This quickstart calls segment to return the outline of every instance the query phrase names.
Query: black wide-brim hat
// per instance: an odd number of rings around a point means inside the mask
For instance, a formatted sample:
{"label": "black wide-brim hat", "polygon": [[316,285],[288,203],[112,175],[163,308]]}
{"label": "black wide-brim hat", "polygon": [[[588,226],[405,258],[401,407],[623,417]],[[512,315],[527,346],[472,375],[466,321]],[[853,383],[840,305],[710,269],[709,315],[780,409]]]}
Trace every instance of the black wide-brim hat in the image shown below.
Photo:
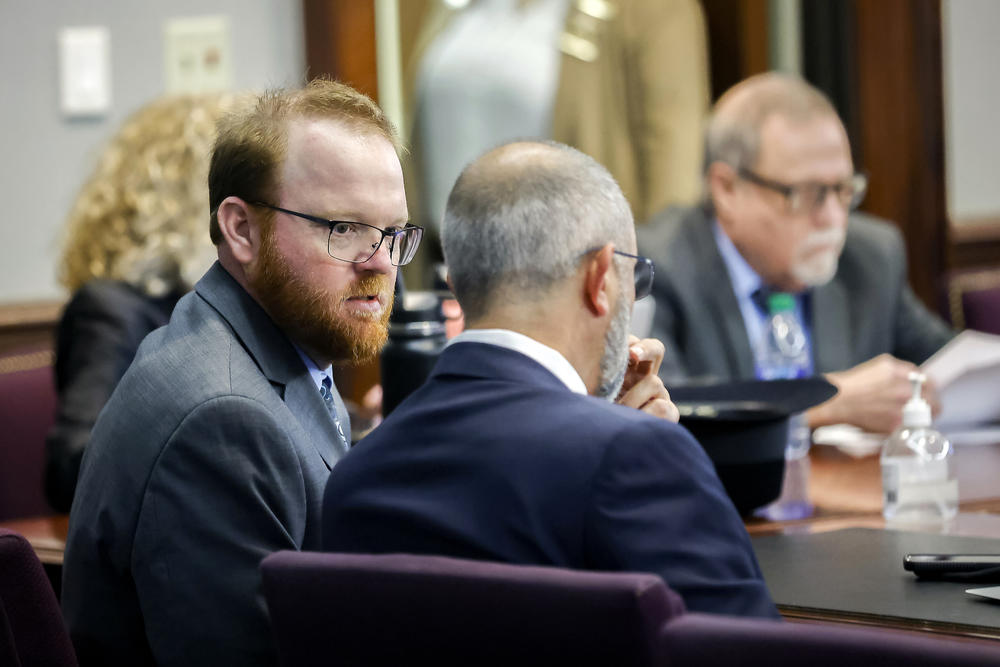
{"label": "black wide-brim hat", "polygon": [[837,393],[837,388],[821,377],[763,381],[754,380],[712,384],[696,384],[668,387],[671,398],[680,411],[680,423],[690,430],[708,454],[724,487],[741,515],[745,515],[777,498],[780,494],[785,462],[784,453],[789,431],[788,416],[802,412],[831,398]]}

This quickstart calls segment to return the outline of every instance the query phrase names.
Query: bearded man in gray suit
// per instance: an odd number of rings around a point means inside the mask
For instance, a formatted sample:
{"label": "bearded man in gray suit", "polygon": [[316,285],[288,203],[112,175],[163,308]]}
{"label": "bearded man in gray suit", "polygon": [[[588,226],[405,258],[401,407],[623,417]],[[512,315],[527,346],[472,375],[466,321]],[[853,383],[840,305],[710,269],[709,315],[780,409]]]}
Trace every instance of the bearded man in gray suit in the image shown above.
{"label": "bearded man in gray suit", "polygon": [[848,215],[862,199],[868,182],[863,174],[855,173],[846,132],[828,98],[800,78],[771,73],[746,79],[724,94],[716,105],[707,130],[705,165],[706,205],[690,209],[668,209],[639,230],[638,249],[656,262],[654,332],[667,348],[660,375],[668,386],[698,378],[719,381],[754,377],[767,316],[756,294],[760,290],[792,293],[809,344],[811,371],[823,374],[840,389],[837,397],[807,412],[810,426],[848,422],[870,431],[887,433],[899,423],[902,406],[911,393],[906,375],[948,341],[954,333],[919,302],[908,286],[904,244],[896,227],[865,215]]}
{"label": "bearded man in gray suit", "polygon": [[82,463],[78,492],[72,506],[63,580],[63,609],[82,664],[257,665],[277,663],[257,574],[261,558],[278,549],[319,549],[321,500],[330,468],[348,449],[349,419],[330,377],[331,365],[372,359],[386,340],[396,269],[411,259],[423,231],[409,225],[395,132],[373,101],[342,84],[315,80],[304,89],[269,93],[222,121],[210,168],[210,234],[218,249],[218,261],[178,304],[168,325],[149,335],[98,420]]}

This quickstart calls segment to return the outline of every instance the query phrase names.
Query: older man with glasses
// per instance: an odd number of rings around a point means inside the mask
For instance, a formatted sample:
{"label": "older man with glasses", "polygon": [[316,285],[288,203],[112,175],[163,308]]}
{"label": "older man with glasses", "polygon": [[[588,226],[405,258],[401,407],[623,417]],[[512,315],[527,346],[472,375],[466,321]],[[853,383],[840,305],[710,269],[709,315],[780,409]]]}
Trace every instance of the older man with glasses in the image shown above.
{"label": "older man with glasses", "polygon": [[82,665],[276,665],[277,658],[259,582],[259,563],[267,554],[280,549],[319,549],[321,496],[330,469],[350,448],[348,415],[332,381],[331,366],[373,359],[385,342],[397,267],[412,260],[423,230],[410,224],[394,130],[373,101],[342,84],[317,79],[304,89],[269,92],[221,122],[209,172],[208,232],[217,247],[218,261],[178,304],[168,324],[149,335],[96,423],[83,462],[69,526],[62,594],[64,612]]}
{"label": "older man with glasses", "polygon": [[663,348],[652,341],[629,340],[629,323],[634,300],[648,294],[653,277],[651,261],[636,255],[631,209],[611,175],[590,157],[556,143],[521,142],[503,146],[480,157],[462,172],[448,199],[441,235],[454,293],[466,314],[467,330],[448,343],[427,383],[407,398],[331,472],[323,507],[323,548],[336,551],[421,553],[605,571],[644,571],[661,575],[693,611],[776,617],[743,525],[703,449],[677,421],[677,411],[656,374]]}
{"label": "older man with glasses", "polygon": [[668,386],[696,379],[721,381],[753,377],[761,371],[768,314],[762,294],[789,293],[807,342],[805,373],[822,373],[839,388],[838,396],[806,413],[810,427],[846,422],[873,432],[889,432],[899,423],[902,406],[910,394],[907,373],[946,343],[954,333],[918,301],[908,286],[903,241],[896,227],[853,211],[864,197],[868,179],[854,168],[847,135],[831,103],[823,94],[799,78],[771,73],[743,80],[719,99],[708,125],[705,162],[705,206],[691,209],[668,209],[639,231],[639,248],[657,262],[653,335],[663,340],[667,350],[660,374]]}

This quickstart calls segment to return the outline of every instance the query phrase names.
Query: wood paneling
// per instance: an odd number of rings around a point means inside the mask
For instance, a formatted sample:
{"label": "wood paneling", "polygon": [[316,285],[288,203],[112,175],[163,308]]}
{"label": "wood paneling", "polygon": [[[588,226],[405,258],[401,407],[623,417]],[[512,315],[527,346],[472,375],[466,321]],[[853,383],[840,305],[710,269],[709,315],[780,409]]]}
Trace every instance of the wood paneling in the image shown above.
{"label": "wood paneling", "polygon": [[307,63],[310,78],[326,75],[347,83],[377,100],[377,81],[374,0],[303,0],[303,13],[305,25],[305,40]]}
{"label": "wood paneling", "polygon": [[1000,218],[987,218],[978,220],[964,220],[959,224],[953,223],[950,228],[950,243],[947,265],[950,270],[1000,266]]}
{"label": "wood paneling", "polygon": [[[303,0],[306,54],[309,77],[329,76],[349,84],[378,101],[374,0]],[[337,367],[334,372],[337,387],[344,398],[360,403],[365,393],[379,381],[379,366],[377,361],[359,367]]]}
{"label": "wood paneling", "polygon": [[42,301],[0,305],[0,354],[19,349],[38,349],[54,347],[55,329],[64,305],[62,301]]}
{"label": "wood paneling", "polygon": [[945,181],[940,2],[936,0],[855,0],[855,9],[859,116],[861,120],[860,145],[865,167],[871,176],[871,185],[863,209],[896,222],[905,235],[910,265],[910,280],[915,292],[930,306],[936,304],[945,262],[947,231]]}
{"label": "wood paneling", "polygon": [[769,41],[768,0],[701,0],[705,12],[708,36],[712,98],[717,99],[725,90],[746,77],[769,70]]}

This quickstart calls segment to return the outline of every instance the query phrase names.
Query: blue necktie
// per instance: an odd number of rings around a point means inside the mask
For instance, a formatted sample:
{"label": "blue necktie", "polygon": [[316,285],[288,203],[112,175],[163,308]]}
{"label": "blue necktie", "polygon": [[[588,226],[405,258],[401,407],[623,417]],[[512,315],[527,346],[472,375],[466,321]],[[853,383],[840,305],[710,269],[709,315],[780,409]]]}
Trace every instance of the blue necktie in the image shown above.
{"label": "blue necktie", "polygon": [[319,390],[322,397],[331,415],[341,440],[345,447],[349,449],[349,443],[344,433],[335,402],[331,392],[332,384],[332,379],[328,376],[324,376],[322,383]]}

